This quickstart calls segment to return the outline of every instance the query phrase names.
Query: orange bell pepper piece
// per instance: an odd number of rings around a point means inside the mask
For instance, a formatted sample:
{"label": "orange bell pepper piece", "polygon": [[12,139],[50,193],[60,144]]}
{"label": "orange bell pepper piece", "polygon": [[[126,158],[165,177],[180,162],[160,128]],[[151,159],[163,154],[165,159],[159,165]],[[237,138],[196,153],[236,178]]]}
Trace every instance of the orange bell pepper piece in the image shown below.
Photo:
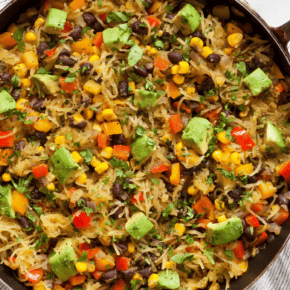
{"label": "orange bell pepper piece", "polygon": [[161,70],[165,70],[165,69],[169,68],[170,64],[170,61],[161,57],[162,56],[157,56],[154,61],[154,67],[155,67]]}
{"label": "orange bell pepper piece", "polygon": [[203,213],[205,214],[209,212],[211,208],[215,207],[214,206],[208,197],[204,195],[199,199],[196,202],[192,207],[197,213]]}
{"label": "orange bell pepper piece", "polygon": [[177,113],[176,115],[171,115],[173,116],[169,117],[169,123],[171,128],[171,132],[174,134],[180,132],[183,128],[183,123],[182,125],[180,117]]}

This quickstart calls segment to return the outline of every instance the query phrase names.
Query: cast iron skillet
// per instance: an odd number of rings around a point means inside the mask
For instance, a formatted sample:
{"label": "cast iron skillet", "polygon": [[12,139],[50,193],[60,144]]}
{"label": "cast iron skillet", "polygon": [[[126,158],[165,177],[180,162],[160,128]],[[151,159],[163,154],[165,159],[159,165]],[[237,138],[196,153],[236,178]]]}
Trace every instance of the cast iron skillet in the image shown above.
{"label": "cast iron skillet", "polygon": [[[287,42],[290,38],[290,21],[277,29],[271,29],[260,16],[255,13],[243,0],[207,0],[206,10],[210,10],[216,5],[221,4],[225,4],[238,9],[244,13],[245,17],[242,19],[237,19],[243,22],[250,22],[253,26],[254,32],[260,35],[265,39],[269,39],[270,40],[275,51],[275,55],[274,60],[280,68],[284,68],[284,73],[290,75],[290,58],[285,49]],[[290,219],[288,219],[283,226],[281,233],[272,243],[267,246],[266,250],[263,251],[254,258],[250,259],[249,268],[247,272],[236,280],[232,280],[230,290],[245,290],[255,282],[269,267],[277,256],[282,250],[289,238],[290,230]],[[16,22],[20,14],[26,11],[27,8],[39,5],[40,0],[11,0],[13,1],[0,12],[0,31],[4,32],[8,25],[13,22]],[[7,267],[3,265],[0,265],[0,278],[5,282],[7,287],[14,290],[27,290],[31,288],[24,285],[18,281],[12,271]],[[232,12],[231,14],[231,18],[235,18]]]}

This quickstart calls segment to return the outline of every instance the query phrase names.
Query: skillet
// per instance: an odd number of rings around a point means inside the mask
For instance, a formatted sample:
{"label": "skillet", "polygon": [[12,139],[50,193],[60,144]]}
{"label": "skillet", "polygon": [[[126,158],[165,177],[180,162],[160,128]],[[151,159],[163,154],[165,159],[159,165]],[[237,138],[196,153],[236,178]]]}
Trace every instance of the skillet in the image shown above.
{"label": "skillet", "polygon": [[[231,19],[236,19],[242,22],[247,22],[251,23],[255,34],[261,35],[263,39],[269,39],[271,42],[275,52],[274,60],[284,73],[290,75],[290,57],[287,51],[287,43],[290,39],[290,21],[278,28],[270,28],[262,18],[256,13],[242,0],[207,0],[205,11],[211,11],[215,5],[224,4],[228,5],[232,8],[238,9],[240,13],[236,15],[231,14]],[[230,285],[230,290],[247,290],[256,280],[260,278],[263,274],[270,266],[282,250],[290,237],[290,218],[283,225],[280,235],[276,237],[274,241],[267,246],[266,251],[265,250],[261,252],[254,258],[250,259],[248,271],[242,276],[236,280],[232,280]],[[0,11],[0,31],[6,31],[9,24],[16,21],[21,13],[25,12],[27,8],[39,5],[40,0],[12,0],[7,6]],[[5,286],[9,289],[18,290],[26,290],[31,289],[18,281],[15,276],[12,270],[4,265],[0,265],[0,277],[3,281]],[[205,2],[205,0],[200,0],[200,2]],[[0,289],[2,289],[1,284],[0,280]],[[223,285],[220,289],[224,289]]]}

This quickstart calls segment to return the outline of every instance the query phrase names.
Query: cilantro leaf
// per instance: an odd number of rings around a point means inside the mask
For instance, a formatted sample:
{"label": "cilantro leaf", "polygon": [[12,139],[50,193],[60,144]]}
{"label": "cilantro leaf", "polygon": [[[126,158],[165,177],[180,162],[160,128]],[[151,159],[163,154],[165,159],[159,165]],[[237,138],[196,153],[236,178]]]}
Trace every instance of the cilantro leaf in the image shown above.
{"label": "cilantro leaf", "polygon": [[231,250],[224,250],[224,252],[230,260],[234,260],[233,253]]}
{"label": "cilantro leaf", "polygon": [[175,206],[175,203],[174,202],[170,204],[162,213],[163,218],[167,218],[172,211]]}
{"label": "cilantro leaf", "polygon": [[52,72],[47,71],[44,67],[42,67],[35,73],[40,74],[49,74]]}
{"label": "cilantro leaf", "polygon": [[22,194],[28,192],[28,186],[30,182],[33,178],[33,175],[30,175],[27,179],[21,178],[19,178],[18,185],[12,178],[11,181],[12,183],[15,188],[18,192]]}
{"label": "cilantro leaf", "polygon": [[81,255],[81,257],[76,261],[79,262],[87,262],[88,257],[88,253],[84,250]]}
{"label": "cilantro leaf", "polygon": [[90,164],[93,159],[93,154],[91,150],[90,149],[86,149],[88,150],[82,151],[81,150],[80,154],[84,159],[87,164],[90,165]]}
{"label": "cilantro leaf", "polygon": [[230,172],[226,170],[221,168],[217,168],[217,170],[219,170],[225,178],[227,178],[233,180],[237,180],[237,177],[235,176],[233,171],[231,172]]}
{"label": "cilantro leaf", "polygon": [[46,244],[50,239],[43,231],[40,236],[40,240],[39,238],[36,243],[35,247],[38,251],[40,249],[42,245]]}
{"label": "cilantro leaf", "polygon": [[107,23],[114,22],[120,23],[129,21],[130,19],[133,15],[125,12],[126,11],[121,12],[117,11],[118,12],[109,12],[109,14],[107,16]]}
{"label": "cilantro leaf", "polygon": [[139,137],[141,137],[145,135],[146,133],[146,129],[141,126],[137,126],[136,131],[136,135]]}
{"label": "cilantro leaf", "polygon": [[194,239],[191,235],[187,234],[186,233],[186,237],[185,241],[189,244],[190,244],[194,243]]}
{"label": "cilantro leaf", "polygon": [[23,36],[24,28],[19,28],[14,34],[13,36],[14,38],[17,42],[17,43],[19,50],[23,52],[25,49],[25,44],[22,40]]}
{"label": "cilantro leaf", "polygon": [[205,250],[203,254],[208,257],[208,258],[210,262],[210,263],[214,265],[215,264],[214,257],[214,250],[213,248],[209,248]]}
{"label": "cilantro leaf", "polygon": [[137,65],[138,61],[142,59],[143,53],[143,49],[141,48],[135,43],[131,48],[128,55],[128,63],[130,67],[133,67],[136,63]]}
{"label": "cilantro leaf", "polygon": [[72,141],[72,136],[68,131],[68,134],[67,132],[65,136],[66,138],[67,139],[71,141]]}
{"label": "cilantro leaf", "polygon": [[18,87],[19,86],[19,82],[20,80],[17,74],[14,74],[14,75],[11,80],[11,86],[14,87]]}
{"label": "cilantro leaf", "polygon": [[193,254],[185,253],[184,255],[178,254],[175,255],[171,257],[171,259],[172,261],[178,263],[176,264],[181,264],[186,261],[192,261],[193,259]]}
{"label": "cilantro leaf", "polygon": [[40,206],[34,205],[30,206],[34,209],[38,216],[41,216],[39,215],[43,214],[43,208]]}
{"label": "cilantro leaf", "polygon": [[240,62],[236,64],[237,69],[242,73],[245,77],[248,76],[247,68],[245,63],[244,61],[240,61]]}

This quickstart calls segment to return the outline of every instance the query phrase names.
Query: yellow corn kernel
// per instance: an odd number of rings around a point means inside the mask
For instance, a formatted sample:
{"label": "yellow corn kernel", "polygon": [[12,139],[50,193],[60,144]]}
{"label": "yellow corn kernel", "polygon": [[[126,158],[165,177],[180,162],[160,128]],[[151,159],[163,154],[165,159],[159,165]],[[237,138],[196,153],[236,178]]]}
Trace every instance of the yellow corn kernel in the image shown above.
{"label": "yellow corn kernel", "polygon": [[103,119],[102,113],[97,113],[96,116],[96,120],[101,123],[104,122],[104,117]]}
{"label": "yellow corn kernel", "polygon": [[39,131],[47,133],[45,132],[47,132],[51,130],[52,126],[51,120],[50,122],[47,118],[47,117],[44,119],[41,118],[44,114],[41,114],[40,116],[40,120],[39,118],[38,121],[34,124],[34,128]]}
{"label": "yellow corn kernel", "polygon": [[137,273],[131,278],[135,281],[143,281],[143,280],[142,276],[138,273]]}
{"label": "yellow corn kernel", "polygon": [[149,54],[153,55],[156,54],[157,54],[158,50],[155,48],[153,47],[149,49]]}
{"label": "yellow corn kernel", "polygon": [[33,290],[46,290],[46,288],[41,281],[40,283],[38,283],[33,286]]}
{"label": "yellow corn kernel", "polygon": [[269,182],[262,183],[258,185],[258,188],[261,193],[263,199],[266,199],[273,196],[276,192],[276,188],[273,186],[272,182],[269,181]]}
{"label": "yellow corn kernel", "polygon": [[189,68],[189,63],[185,61],[180,61],[178,65],[178,73],[181,74],[186,74],[189,72],[190,66]]}
{"label": "yellow corn kernel", "polygon": [[213,53],[212,49],[210,47],[204,46],[206,47],[203,47],[201,52],[200,52],[203,57],[206,58],[211,54]]}
{"label": "yellow corn kernel", "polygon": [[6,182],[12,181],[11,180],[11,175],[7,173],[4,173],[2,176],[3,181]]}
{"label": "yellow corn kernel", "polygon": [[38,146],[37,150],[40,151],[44,150],[44,147],[42,146]]}
{"label": "yellow corn kernel", "polygon": [[190,46],[196,46],[201,49],[204,47],[204,43],[203,43],[202,39],[201,39],[197,37],[193,37],[190,42]]}
{"label": "yellow corn kernel", "polygon": [[176,263],[171,260],[172,261],[167,261],[165,265],[165,268],[168,269],[173,269],[175,267]]}
{"label": "yellow corn kernel", "polygon": [[159,278],[158,274],[151,274],[148,280],[148,285],[150,288],[154,288],[158,285],[159,279]]}
{"label": "yellow corn kernel", "polygon": [[39,18],[35,21],[34,26],[35,28],[39,27],[45,23],[45,20],[43,18]]}
{"label": "yellow corn kernel", "polygon": [[[214,209],[214,207],[213,207],[209,210],[208,214],[208,218],[212,221],[214,221],[216,219]],[[214,186],[215,185],[211,184],[210,188],[214,188]],[[212,190],[214,189],[210,190],[210,191],[214,191]]]}
{"label": "yellow corn kernel", "polygon": [[219,86],[223,86],[225,82],[225,78],[222,76],[216,76],[216,81],[218,85]]}
{"label": "yellow corn kernel", "polygon": [[224,209],[225,205],[225,203],[221,200],[216,199],[215,202],[215,208],[220,211]]}
{"label": "yellow corn kernel", "polygon": [[100,48],[95,46],[93,46],[93,53],[96,55],[100,56]]}
{"label": "yellow corn kernel", "polygon": [[229,55],[233,53],[234,49],[235,48],[226,48],[223,50],[226,55]]}
{"label": "yellow corn kernel", "polygon": [[25,89],[26,88],[30,87],[32,82],[31,83],[31,79],[25,78],[21,80],[22,85]]}
{"label": "yellow corn kernel", "polygon": [[234,48],[237,48],[241,43],[243,38],[243,34],[241,33],[234,33],[230,35],[229,35],[227,39],[230,46]]}
{"label": "yellow corn kernel", "polygon": [[72,55],[79,58],[82,56],[77,52],[73,52],[73,54]]}
{"label": "yellow corn kernel", "polygon": [[13,71],[17,74],[19,78],[24,78],[26,75],[28,71],[26,65],[23,63],[19,63],[21,64],[18,64],[13,67]]}
{"label": "yellow corn kernel", "polygon": [[228,23],[225,28],[227,35],[229,35],[235,33],[243,33],[243,31],[237,26],[231,23]]}
{"label": "yellow corn kernel", "polygon": [[130,93],[131,91],[134,95],[135,91],[135,82],[131,81],[132,82],[128,82],[128,86],[131,87]]}
{"label": "yellow corn kernel", "polygon": [[111,147],[106,147],[100,154],[100,156],[107,159],[111,159],[113,155],[113,148]]}
{"label": "yellow corn kernel", "polygon": [[128,252],[130,253],[134,253],[135,251],[135,245],[131,242],[129,243],[128,244]]}
{"label": "yellow corn kernel", "polygon": [[28,18],[29,18],[38,14],[38,10],[34,7],[30,8],[29,8],[26,10],[26,14]]}
{"label": "yellow corn kernel", "polygon": [[14,23],[13,23],[8,27],[7,31],[11,33],[15,33],[18,29],[18,26]]}
{"label": "yellow corn kernel", "polygon": [[102,163],[98,165],[95,167],[95,171],[99,174],[101,174],[108,170],[109,167],[107,163],[103,162]]}
{"label": "yellow corn kernel", "polygon": [[114,104],[117,105],[125,107],[127,106],[126,102],[122,100],[118,99],[114,101]]}
{"label": "yellow corn kernel", "polygon": [[220,162],[222,157],[222,151],[221,150],[217,150],[213,152],[212,155],[213,159],[217,162]]}
{"label": "yellow corn kernel", "polygon": [[169,142],[166,140],[172,141],[174,137],[174,135],[172,134],[166,134],[168,133],[164,134],[161,138],[162,141],[165,142]]}
{"label": "yellow corn kernel", "polygon": [[177,74],[173,76],[173,79],[174,83],[178,84],[179,85],[183,84],[185,80],[185,77],[179,74]]}
{"label": "yellow corn kernel", "polygon": [[226,216],[224,215],[220,215],[222,216],[218,216],[217,219],[219,223],[221,223],[227,220]]}
{"label": "yellow corn kernel", "polygon": [[185,231],[185,229],[186,229],[184,225],[179,223],[176,223],[174,227],[174,229],[177,234],[177,235],[182,236]]}
{"label": "yellow corn kernel", "polygon": [[84,160],[82,156],[80,155],[78,151],[73,151],[71,154],[71,155],[73,159],[76,163],[82,163]]}
{"label": "yellow corn kernel", "polygon": [[171,68],[171,74],[176,75],[178,72],[179,66],[177,65],[173,65]]}
{"label": "yellow corn kernel", "polygon": [[76,268],[79,273],[83,273],[83,272],[87,271],[88,265],[87,267],[87,263],[83,262],[76,262],[75,265]]}
{"label": "yellow corn kernel", "polygon": [[95,167],[101,164],[101,162],[99,160],[98,161],[94,155],[93,158],[90,164],[91,164],[91,166]]}
{"label": "yellow corn kernel", "polygon": [[224,144],[228,144],[231,143],[231,140],[226,137],[226,132],[224,131],[217,134],[217,136],[219,141]]}
{"label": "yellow corn kernel", "polygon": [[38,68],[39,63],[38,60],[37,56],[36,55],[33,51],[28,51],[23,53],[22,58],[27,68],[30,69],[34,68],[34,69]]}
{"label": "yellow corn kernel", "polygon": [[92,128],[94,130],[99,131],[97,132],[102,132],[102,129],[99,123],[95,122],[94,121]]}
{"label": "yellow corn kernel", "polygon": [[153,14],[153,13],[159,9],[161,7],[162,3],[158,1],[154,1],[153,5],[152,6],[149,10],[149,12]]}
{"label": "yellow corn kernel", "polygon": [[83,89],[88,92],[93,94],[96,95],[100,94],[102,90],[102,86],[94,81],[92,80],[88,80],[90,81],[87,81],[84,85]]}
{"label": "yellow corn kernel", "polygon": [[32,32],[27,32],[25,36],[25,40],[28,42],[33,42],[37,39],[36,35]]}
{"label": "yellow corn kernel", "polygon": [[186,93],[192,96],[196,95],[195,94],[195,90],[196,91],[195,87],[188,87],[186,92],[188,92]]}
{"label": "yellow corn kernel", "polygon": [[235,165],[240,165],[241,161],[241,155],[237,152],[235,152],[231,154],[231,163]]}
{"label": "yellow corn kernel", "polygon": [[77,177],[76,182],[80,183],[81,184],[85,184],[87,181],[87,175],[84,173],[81,174],[81,175]]}
{"label": "yellow corn kernel", "polygon": [[238,176],[248,175],[252,173],[254,169],[252,163],[248,163],[248,164],[241,165],[236,168],[235,171],[235,175]]}
{"label": "yellow corn kernel", "polygon": [[[188,154],[189,153],[191,154],[187,156],[186,159],[187,163],[191,165],[192,164],[196,163],[199,157],[194,150],[188,150]],[[181,154],[182,156],[182,153]]]}
{"label": "yellow corn kernel", "polygon": [[276,210],[278,212],[280,208],[280,206],[276,204],[271,207],[271,208],[274,212]]}
{"label": "yellow corn kernel", "polygon": [[21,98],[17,100],[16,105],[16,109],[20,111],[23,111],[28,103],[28,100],[26,99]]}
{"label": "yellow corn kernel", "polygon": [[106,109],[102,111],[102,117],[107,121],[113,121],[117,119],[117,116],[112,109]]}
{"label": "yellow corn kernel", "polygon": [[102,236],[104,237],[99,236],[98,238],[102,245],[107,246],[109,246],[111,243],[111,238],[108,236]]}
{"label": "yellow corn kernel", "polygon": [[94,62],[99,60],[101,58],[97,55],[92,55],[94,56],[90,57],[89,61],[93,63]]}
{"label": "yellow corn kernel", "polygon": [[95,271],[96,267],[94,263],[93,262],[89,262],[87,266],[88,266],[88,270],[87,268],[88,272],[90,272],[91,273]]}
{"label": "yellow corn kernel", "polygon": [[50,191],[54,191],[55,190],[55,186],[54,183],[50,183],[47,185],[47,189]]}
{"label": "yellow corn kernel", "polygon": [[80,123],[84,121],[84,119],[82,115],[80,114],[76,114],[78,115],[73,116],[73,118],[76,123]]}
{"label": "yellow corn kernel", "polygon": [[197,194],[198,190],[194,185],[191,185],[188,189],[188,193],[189,195],[193,195]]}
{"label": "yellow corn kernel", "polygon": [[183,148],[184,150],[184,146],[183,141],[182,143],[181,141],[177,143],[175,147],[175,148],[177,152],[182,151]]}
{"label": "yellow corn kernel", "polygon": [[248,260],[240,260],[242,261],[238,263],[238,265],[240,268],[243,274],[244,273],[248,270]]}
{"label": "yellow corn kernel", "polygon": [[84,119],[89,120],[93,117],[94,114],[93,110],[92,110],[89,108],[85,108],[84,110],[84,114],[83,112]]}
{"label": "yellow corn kernel", "polygon": [[65,136],[57,136],[56,135],[55,140],[54,142],[59,145],[64,145],[66,143],[66,139]]}

